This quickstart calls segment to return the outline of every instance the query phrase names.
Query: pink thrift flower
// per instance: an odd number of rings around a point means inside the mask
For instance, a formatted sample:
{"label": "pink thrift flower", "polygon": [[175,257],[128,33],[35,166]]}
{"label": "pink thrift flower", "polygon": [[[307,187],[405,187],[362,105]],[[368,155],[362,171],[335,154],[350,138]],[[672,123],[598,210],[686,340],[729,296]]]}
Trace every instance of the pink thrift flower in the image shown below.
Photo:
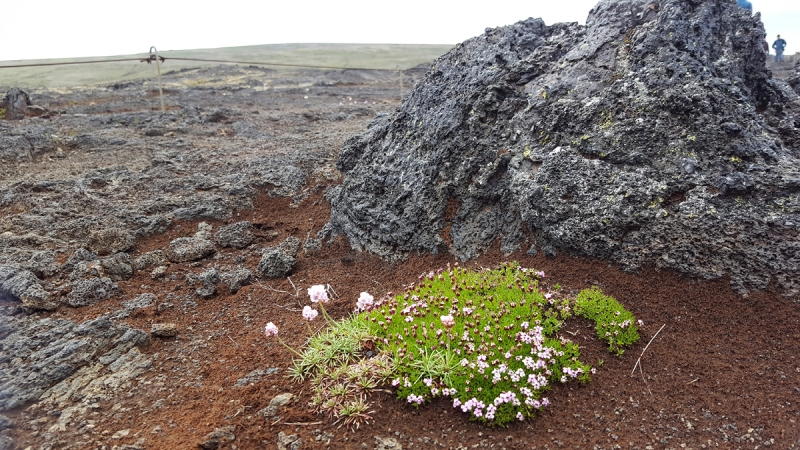
{"label": "pink thrift flower", "polygon": [[315,303],[319,302],[323,303],[327,303],[329,300],[327,293],[323,285],[314,285],[308,289],[308,293],[312,302]]}
{"label": "pink thrift flower", "polygon": [[276,325],[273,324],[275,323],[269,322],[265,327],[265,332],[267,337],[276,336],[278,333],[278,329]]}
{"label": "pink thrift flower", "polygon": [[456,324],[452,315],[444,315],[440,317],[442,323],[446,328],[450,328],[454,326]]}
{"label": "pink thrift flower", "polygon": [[357,309],[363,311],[367,311],[373,307],[374,303],[374,297],[366,292],[361,292],[360,296],[357,302]]}
{"label": "pink thrift flower", "polygon": [[310,307],[310,306],[306,305],[303,309],[302,314],[304,319],[311,321],[318,315],[318,312]]}

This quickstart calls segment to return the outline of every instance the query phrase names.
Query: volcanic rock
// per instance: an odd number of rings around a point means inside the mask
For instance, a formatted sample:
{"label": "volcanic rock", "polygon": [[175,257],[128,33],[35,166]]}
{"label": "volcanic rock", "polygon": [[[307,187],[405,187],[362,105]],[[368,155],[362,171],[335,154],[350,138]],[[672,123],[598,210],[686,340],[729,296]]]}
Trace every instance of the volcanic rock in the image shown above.
{"label": "volcanic rock", "polygon": [[[8,317],[0,315],[0,325],[6,334],[0,351],[0,410],[11,409],[28,401],[41,398],[51,387],[71,376],[86,366],[94,364],[117,364],[137,346],[147,342],[149,336],[142,331],[115,324],[105,316],[79,324],[61,319],[33,319],[29,317]],[[88,380],[84,383],[74,383],[73,389],[88,385]]]}
{"label": "volcanic rock", "polygon": [[547,25],[540,19],[530,19],[471,38],[437,60],[395,113],[378,116],[364,132],[346,141],[336,166],[344,174],[343,183],[327,192],[332,206],[331,218],[321,235],[344,234],[353,246],[396,261],[414,252],[448,251],[464,260],[474,258],[497,242],[506,256],[532,245],[552,255],[558,250],[614,261],[629,271],[645,265],[674,269],[705,279],[729,276],[736,290],[763,289],[772,281],[787,295],[800,295],[800,99],[786,82],[772,78],[761,47],[765,34],[759,15],[738,8],[734,2],[700,1],[602,0],[590,13],[585,26],[574,24]]}
{"label": "volcanic rock", "polygon": [[89,246],[92,250],[101,255],[105,255],[120,252],[124,252],[132,248],[135,243],[135,239],[133,235],[126,230],[119,228],[109,228],[98,230],[91,233],[89,242]]}
{"label": "volcanic rock", "polygon": [[168,260],[175,263],[192,261],[201,259],[213,254],[216,250],[213,243],[205,239],[193,237],[181,237],[170,242],[166,255]]}
{"label": "volcanic rock", "polygon": [[100,278],[94,277],[74,282],[72,288],[66,298],[65,303],[73,307],[78,307],[91,305],[101,300],[112,297],[118,293],[119,289],[118,285],[109,278],[105,277]]}
{"label": "volcanic rock", "polygon": [[32,104],[29,95],[23,90],[16,88],[11,88],[0,102],[0,108],[5,110],[4,118],[12,120],[24,118],[28,108]]}
{"label": "volcanic rock", "polygon": [[57,303],[53,302],[49,293],[44,290],[39,279],[30,271],[13,267],[8,265],[0,265],[0,297],[5,296],[9,296],[22,302],[23,306],[33,309],[44,310],[55,310],[57,307]]}
{"label": "volcanic rock", "polygon": [[240,249],[244,248],[251,244],[254,240],[254,236],[251,231],[251,226],[250,222],[244,221],[221,227],[214,236],[214,239],[217,244],[223,247],[234,247]]}

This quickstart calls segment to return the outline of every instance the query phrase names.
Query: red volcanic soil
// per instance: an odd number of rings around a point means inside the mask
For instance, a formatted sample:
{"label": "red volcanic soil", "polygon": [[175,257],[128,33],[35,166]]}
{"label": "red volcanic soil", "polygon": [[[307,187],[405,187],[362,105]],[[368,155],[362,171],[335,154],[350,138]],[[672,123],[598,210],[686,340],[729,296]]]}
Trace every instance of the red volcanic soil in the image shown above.
{"label": "red volcanic soil", "polygon": [[[265,322],[275,322],[288,344],[300,348],[309,335],[299,313],[308,300],[305,290],[312,284],[329,283],[338,294],[329,310],[334,317],[343,317],[353,310],[359,292],[397,292],[423,272],[457,262],[449,254],[415,255],[394,265],[353,249],[340,237],[313,255],[300,254],[293,276],[286,279],[262,280],[233,294],[220,284],[218,295],[185,312],[178,307],[159,313],[153,308],[140,311],[126,322],[148,331],[152,323],[173,322],[181,332],[176,339],[155,339],[141,351],[154,357],[154,365],[125,398],[99,403],[98,431],[131,430],[119,445],[145,437],[144,448],[196,448],[213,429],[233,425],[235,439],[220,448],[275,448],[279,432],[300,435],[303,448],[376,448],[376,437],[393,438],[405,448],[505,448],[509,449],[558,448],[796,448],[800,437],[798,401],[800,394],[800,312],[796,305],[771,292],[759,292],[743,297],[733,292],[725,280],[701,281],[650,268],[628,274],[601,261],[566,256],[530,258],[521,252],[504,258],[496,249],[477,260],[461,263],[468,267],[490,267],[511,259],[546,272],[549,280],[573,291],[596,285],[620,301],[646,324],[641,329],[642,339],[621,357],[613,356],[595,336],[592,324],[582,319],[574,320],[569,331],[581,345],[583,361],[594,365],[603,360],[589,385],[559,385],[549,394],[552,406],[532,420],[495,429],[473,422],[443,399],[417,409],[385,392],[372,393],[373,421],[351,431],[309,409],[310,385],[290,381],[286,375],[294,354],[263,335]],[[328,219],[328,204],[319,191],[298,204],[260,194],[254,211],[235,220],[249,220],[261,231],[258,244],[278,243],[289,236],[313,236]],[[128,297],[155,289],[162,295],[193,289],[168,277],[187,268],[172,263],[163,282],[153,281],[146,272],[138,272],[132,280],[120,283]],[[170,240],[196,230],[195,223],[174,223],[167,232],[137,243],[134,255],[165,246]],[[50,317],[87,320],[118,308],[117,300],[108,300],[81,309],[62,308]],[[276,395],[287,392],[297,395],[273,423],[256,414]],[[25,426],[18,426],[11,434],[21,447],[39,442]],[[237,387],[235,382],[255,370],[279,369],[257,381]],[[31,419],[31,413],[21,408],[8,414],[19,424]],[[641,369],[631,372],[644,347],[663,326],[641,359]],[[253,269],[259,260],[251,255],[241,264]],[[162,398],[163,407],[150,407]]]}

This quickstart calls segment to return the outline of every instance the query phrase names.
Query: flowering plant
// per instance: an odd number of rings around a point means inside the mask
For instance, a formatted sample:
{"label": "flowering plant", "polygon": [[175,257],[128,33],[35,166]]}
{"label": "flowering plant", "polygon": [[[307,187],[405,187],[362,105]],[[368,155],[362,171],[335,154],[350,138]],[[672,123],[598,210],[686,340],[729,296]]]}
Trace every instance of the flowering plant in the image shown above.
{"label": "flowering plant", "polygon": [[544,274],[533,270],[524,270],[517,264],[507,264],[496,270],[469,271],[458,267],[425,274],[401,296],[397,296],[376,308],[368,316],[374,334],[382,348],[394,356],[396,375],[391,384],[397,387],[397,395],[415,406],[435,397],[451,397],[454,407],[481,421],[503,424],[513,420],[523,420],[550,404],[544,393],[556,382],[589,381],[590,366],[580,362],[578,345],[563,337],[556,337],[565,319],[570,316],[570,301],[540,290],[539,281]]}
{"label": "flowering plant", "polygon": [[[635,342],[638,337],[634,316],[614,300],[595,289],[581,292],[578,303],[563,295],[557,284],[551,292],[543,287],[544,272],[523,268],[516,263],[508,263],[495,270],[467,270],[456,266],[424,274],[401,294],[394,296],[390,293],[379,300],[364,291],[359,298],[355,314],[346,319],[328,322],[328,329],[312,337],[290,372],[296,379],[314,378],[313,407],[356,426],[369,418],[366,395],[379,385],[388,384],[396,388],[397,396],[416,407],[436,397],[450,397],[453,406],[481,422],[501,425],[514,420],[525,420],[551,404],[545,393],[556,383],[588,382],[595,370],[579,360],[579,346],[560,333],[565,321],[577,311],[587,317],[615,318],[603,322],[603,330],[610,330],[612,350]],[[315,294],[309,289],[312,302],[316,294],[325,315],[321,293]]]}

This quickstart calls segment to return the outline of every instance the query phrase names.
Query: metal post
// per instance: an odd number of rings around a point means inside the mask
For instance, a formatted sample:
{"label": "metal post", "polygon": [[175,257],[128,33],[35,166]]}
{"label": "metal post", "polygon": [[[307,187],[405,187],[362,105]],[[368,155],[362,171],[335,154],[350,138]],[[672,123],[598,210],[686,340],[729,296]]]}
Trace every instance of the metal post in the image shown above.
{"label": "metal post", "polygon": [[155,46],[151,46],[150,51],[150,59],[155,59],[157,68],[158,79],[160,99],[162,113],[165,113],[165,106],[163,96],[163,91],[161,81],[160,66],[160,62],[157,50]]}

